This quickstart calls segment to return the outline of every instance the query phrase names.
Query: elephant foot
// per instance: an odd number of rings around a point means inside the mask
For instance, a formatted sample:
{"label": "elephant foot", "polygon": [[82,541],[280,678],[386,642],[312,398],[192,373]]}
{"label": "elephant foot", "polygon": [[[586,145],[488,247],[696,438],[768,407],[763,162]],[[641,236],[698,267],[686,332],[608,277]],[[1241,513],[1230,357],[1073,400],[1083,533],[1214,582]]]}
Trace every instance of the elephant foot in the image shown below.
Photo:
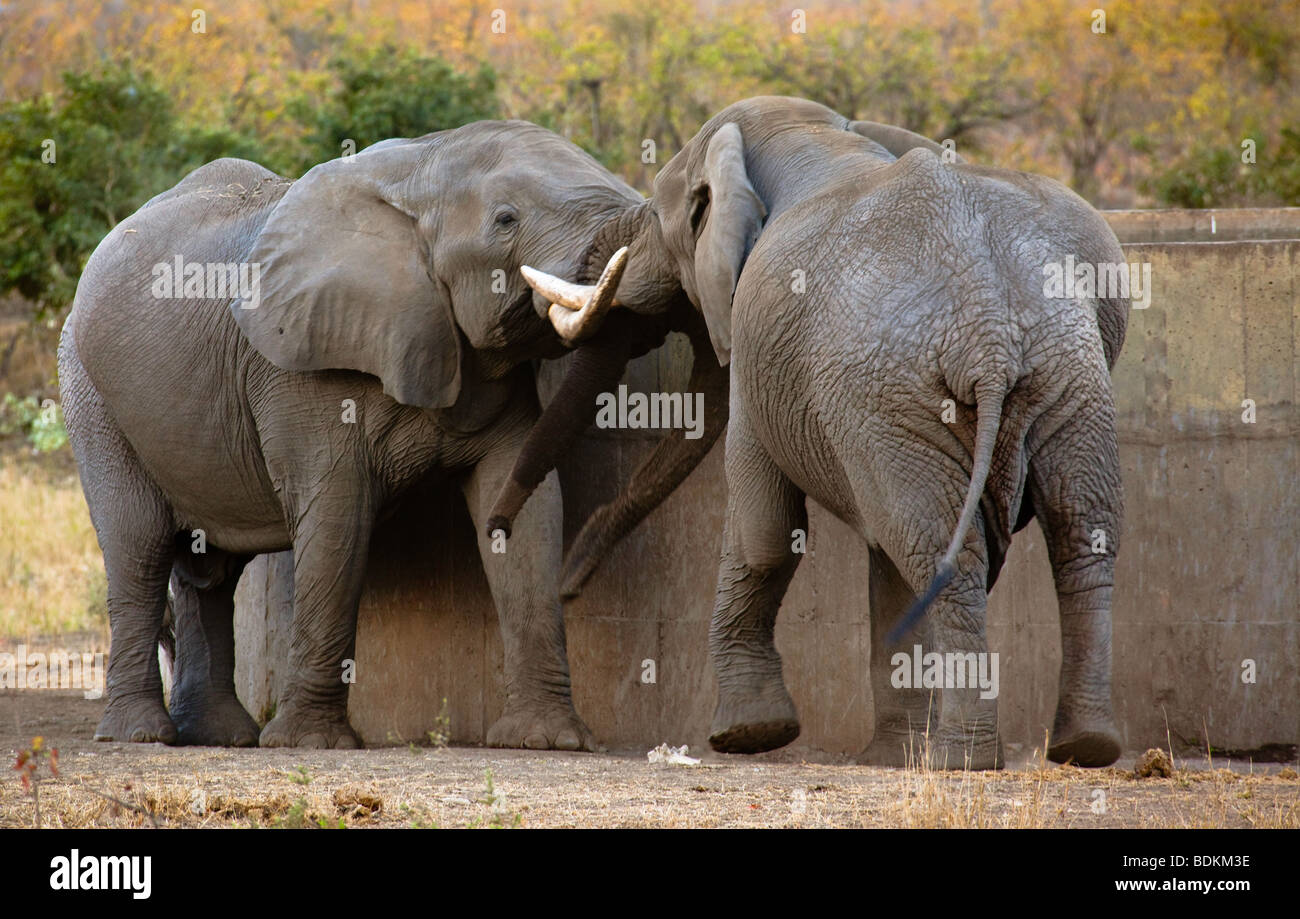
{"label": "elephant foot", "polygon": [[912,697],[912,707],[884,708],[881,697],[887,695],[877,687],[875,722],[871,743],[855,759],[859,764],[889,767],[910,767],[920,762],[924,751],[925,737],[930,726],[938,724],[938,712],[931,698],[922,694]]}
{"label": "elephant foot", "polygon": [[910,767],[920,762],[924,751],[924,739],[920,731],[910,735],[878,730],[874,734],[871,742],[864,751],[855,758],[857,764],[886,767]]}
{"label": "elephant foot", "polygon": [[1072,726],[1062,730],[1053,729],[1047,753],[1048,759],[1057,763],[1071,762],[1077,766],[1095,768],[1111,765],[1119,758],[1121,750],[1119,735],[1113,724],[1104,723],[1085,727]]}
{"label": "elephant foot", "polygon": [[720,699],[709,734],[709,745],[716,751],[726,753],[751,754],[774,750],[791,743],[801,732],[794,705],[783,685],[779,684],[762,695],[740,698],[725,695]]}
{"label": "elephant foot", "polygon": [[926,767],[932,770],[945,771],[968,771],[1001,770],[1004,766],[1004,754],[1001,739],[995,734],[973,733],[960,731],[947,732],[941,728],[937,735],[923,741]]}
{"label": "elephant foot", "polygon": [[508,706],[506,711],[487,731],[487,746],[495,747],[603,752],[604,748],[598,743],[569,703],[550,707]]}
{"label": "elephant foot", "polygon": [[166,744],[176,744],[178,736],[177,729],[163,705],[160,693],[147,692],[140,694],[114,697],[110,701],[94,734],[94,740],[144,743],[159,742]]}
{"label": "elephant foot", "polygon": [[260,728],[234,695],[222,694],[196,700],[183,697],[173,699],[172,717],[178,732],[178,743],[183,745],[246,747],[258,746]]}
{"label": "elephant foot", "polygon": [[871,744],[855,759],[858,764],[900,768],[926,768],[932,770],[998,770],[1004,768],[1004,755],[1001,739],[991,726],[972,729],[950,728],[940,724],[928,732],[923,728],[907,729],[877,725]]}
{"label": "elephant foot", "polygon": [[360,740],[349,724],[344,712],[335,712],[332,708],[323,710],[309,710],[292,707],[286,707],[265,725],[260,734],[259,743],[261,747],[291,747],[315,749],[355,749],[361,746]]}

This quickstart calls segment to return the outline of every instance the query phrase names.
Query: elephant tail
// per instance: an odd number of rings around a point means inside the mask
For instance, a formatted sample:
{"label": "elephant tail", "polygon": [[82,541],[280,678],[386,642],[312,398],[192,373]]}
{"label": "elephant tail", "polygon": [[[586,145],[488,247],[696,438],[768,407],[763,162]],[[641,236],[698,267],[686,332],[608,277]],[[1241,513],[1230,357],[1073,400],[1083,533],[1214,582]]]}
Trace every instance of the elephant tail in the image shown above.
{"label": "elephant tail", "polygon": [[1000,382],[977,387],[976,398],[977,424],[971,475],[962,512],[946,552],[939,564],[936,572],[923,594],[915,600],[907,612],[886,638],[891,643],[896,643],[914,628],[940,593],[955,578],[957,557],[978,509],[991,468],[993,455],[999,433],[1006,388]]}

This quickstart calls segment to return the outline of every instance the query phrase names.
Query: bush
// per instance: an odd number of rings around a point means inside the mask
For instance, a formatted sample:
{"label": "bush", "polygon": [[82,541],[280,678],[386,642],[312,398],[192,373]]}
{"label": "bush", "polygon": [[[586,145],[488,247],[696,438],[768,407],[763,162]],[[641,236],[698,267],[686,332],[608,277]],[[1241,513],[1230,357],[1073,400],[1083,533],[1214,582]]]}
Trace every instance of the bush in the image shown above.
{"label": "bush", "polygon": [[358,56],[334,57],[329,68],[333,86],[323,103],[315,92],[298,96],[288,107],[290,114],[304,126],[305,134],[293,158],[299,175],[315,164],[342,156],[344,141],[351,140],[357,152],[378,141],[396,137],[415,137],[499,116],[495,72],[485,64],[471,74],[459,73],[442,59],[384,46],[358,52]]}
{"label": "bush", "polygon": [[194,168],[220,156],[259,157],[257,144],[226,130],[192,126],[178,121],[170,96],[146,74],[138,73],[128,64],[117,63],[93,74],[64,73],[62,94],[0,104],[0,273],[0,294],[15,290],[35,306],[35,319],[60,314],[71,302],[84,262],[108,231],[156,194],[172,186]]}
{"label": "bush", "polygon": [[1141,187],[1164,205],[1191,208],[1246,206],[1300,206],[1300,129],[1283,127],[1277,138],[1257,139],[1256,163],[1242,163],[1240,147],[1224,146],[1198,146],[1164,171],[1159,171]]}
{"label": "bush", "polygon": [[68,442],[68,437],[63,421],[61,407],[52,400],[47,399],[41,404],[34,395],[20,399],[12,393],[6,393],[0,404],[0,436],[21,435],[38,453],[49,453],[63,448]]}

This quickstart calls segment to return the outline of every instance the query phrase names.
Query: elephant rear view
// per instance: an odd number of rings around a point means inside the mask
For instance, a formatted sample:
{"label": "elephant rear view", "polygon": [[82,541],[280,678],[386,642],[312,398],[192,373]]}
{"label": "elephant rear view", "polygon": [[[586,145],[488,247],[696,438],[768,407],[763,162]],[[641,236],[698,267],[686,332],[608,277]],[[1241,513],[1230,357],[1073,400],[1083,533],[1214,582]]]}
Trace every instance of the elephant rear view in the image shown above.
{"label": "elephant rear view", "polygon": [[[735,104],[712,118],[656,178],[653,203],[615,243],[631,247],[617,302],[634,313],[662,313],[684,294],[699,311],[719,365],[730,368],[730,425],[726,438],[727,514],[709,643],[720,690],[709,742],[725,752],[759,752],[789,743],[800,731],[772,634],[781,600],[801,558],[795,534],[807,526],[807,495],[855,528],[869,545],[875,730],[866,761],[900,765],[922,755],[937,768],[998,768],[1003,762],[993,670],[984,630],[986,600],[1014,533],[1037,515],[1046,536],[1060,607],[1063,661],[1050,757],[1090,766],[1108,765],[1120,754],[1110,684],[1110,601],[1123,505],[1109,370],[1123,345],[1128,292],[1052,286],[1053,268],[1079,264],[1117,276],[1124,256],[1103,218],[1066,188],[1041,177],[965,164],[928,140],[895,128],[848,120],[807,100],[762,97]],[[566,564],[566,590],[575,591],[610,546],[679,482],[648,466],[583,529]],[[553,301],[573,300],[572,293],[544,278],[535,287]],[[933,603],[911,638],[905,616]]]}
{"label": "elephant rear view", "polygon": [[[517,270],[525,261],[575,273],[598,228],[641,198],[568,141],[524,122],[482,122],[412,140],[396,139],[318,166],[293,183],[245,160],[222,159],[200,168],[112,230],[88,261],[60,343],[60,378],[69,433],[107,571],[112,642],[100,739],[236,745],[351,747],[359,742],[348,722],[346,667],[354,656],[355,626],[371,532],[407,487],[437,468],[457,476],[475,524],[482,524],[539,410],[530,360],[564,353]],[[487,733],[490,745],[576,749],[595,743],[573,710],[557,581],[562,536],[559,486],[553,476],[541,482],[542,499],[523,524],[530,537],[501,554],[486,535],[478,545],[503,631],[506,708]],[[292,548],[295,556],[289,686],[261,732],[233,693],[233,591],[251,555]],[[164,706],[155,650],[170,580],[175,605],[177,668],[169,712]]]}

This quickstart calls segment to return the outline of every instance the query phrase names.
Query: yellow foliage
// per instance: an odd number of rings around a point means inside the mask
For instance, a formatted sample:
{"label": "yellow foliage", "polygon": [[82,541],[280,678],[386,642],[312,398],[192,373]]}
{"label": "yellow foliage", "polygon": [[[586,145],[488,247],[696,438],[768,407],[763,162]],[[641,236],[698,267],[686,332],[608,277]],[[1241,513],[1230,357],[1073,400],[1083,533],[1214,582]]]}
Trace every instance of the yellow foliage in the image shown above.
{"label": "yellow foliage", "polygon": [[[1133,204],[1144,161],[1129,154],[1139,147],[1175,157],[1189,138],[1244,134],[1247,122],[1271,135],[1295,116],[1296,65],[1300,55],[1300,0],[1114,0],[1102,5],[1067,0],[862,0],[804,2],[804,31],[798,31],[791,7],[731,0],[526,0],[500,5],[478,0],[227,0],[208,8],[201,32],[188,3],[130,3],[107,7],[96,0],[24,0],[5,4],[0,22],[0,88],[7,98],[56,89],[61,70],[86,68],[107,53],[126,53],[149,66],[172,89],[181,112],[266,129],[281,115],[289,92],[324,89],[323,70],[331,56],[351,44],[369,47],[387,43],[437,55],[467,69],[485,61],[497,71],[503,114],[544,123],[585,146],[645,190],[655,171],[708,116],[739,98],[758,93],[805,95],[853,117],[887,121],[955,140],[967,153],[1052,174],[1103,203]],[[646,139],[656,143],[656,162],[641,162]]]}

